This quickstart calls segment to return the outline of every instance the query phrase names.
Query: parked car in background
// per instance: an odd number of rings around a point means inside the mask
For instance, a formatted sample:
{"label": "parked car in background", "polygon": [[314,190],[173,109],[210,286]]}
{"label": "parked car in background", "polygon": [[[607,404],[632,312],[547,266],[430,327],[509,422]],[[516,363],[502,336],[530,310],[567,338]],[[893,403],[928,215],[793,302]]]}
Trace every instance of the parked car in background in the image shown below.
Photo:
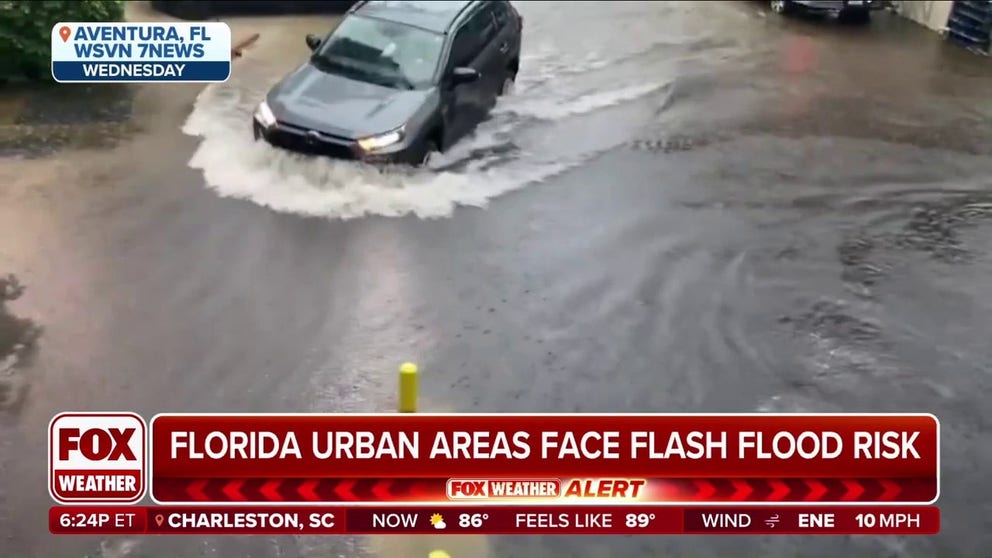
{"label": "parked car in background", "polygon": [[151,5],[154,9],[181,19],[190,20],[201,20],[224,15],[273,14],[316,13],[344,13],[355,4],[356,0],[152,0]]}
{"label": "parked car in background", "polygon": [[275,85],[255,111],[252,124],[255,138],[288,150],[377,163],[425,164],[432,153],[446,149],[484,120],[499,96],[510,90],[518,72],[523,19],[507,0],[417,1],[370,0],[357,3],[328,36],[307,35],[306,41],[313,53],[309,60]]}
{"label": "parked car in background", "polygon": [[834,16],[842,21],[856,23],[869,23],[872,10],[881,8],[881,2],[869,0],[771,0],[770,7],[777,14],[788,15],[799,12],[813,13]]}

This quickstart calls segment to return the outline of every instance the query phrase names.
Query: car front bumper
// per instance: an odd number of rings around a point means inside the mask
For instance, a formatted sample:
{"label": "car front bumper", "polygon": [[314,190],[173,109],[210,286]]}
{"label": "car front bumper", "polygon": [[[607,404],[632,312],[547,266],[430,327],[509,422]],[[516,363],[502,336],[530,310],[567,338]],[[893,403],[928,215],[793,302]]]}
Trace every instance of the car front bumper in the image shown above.
{"label": "car front bumper", "polygon": [[371,164],[418,164],[422,159],[422,154],[418,153],[414,146],[404,142],[374,151],[364,151],[354,139],[313,132],[281,123],[268,127],[263,126],[259,121],[253,118],[253,135],[256,140],[264,139],[268,143],[276,147],[300,153],[325,156],[336,159],[361,161]]}

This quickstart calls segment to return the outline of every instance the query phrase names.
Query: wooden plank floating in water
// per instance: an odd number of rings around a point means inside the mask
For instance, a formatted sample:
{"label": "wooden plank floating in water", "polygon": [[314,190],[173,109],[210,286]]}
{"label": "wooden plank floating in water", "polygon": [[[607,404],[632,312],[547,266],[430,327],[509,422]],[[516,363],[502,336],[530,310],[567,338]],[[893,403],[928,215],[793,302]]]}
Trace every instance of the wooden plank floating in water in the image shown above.
{"label": "wooden plank floating in water", "polygon": [[242,57],[244,49],[250,46],[257,41],[261,34],[255,33],[243,40],[234,45],[231,50],[232,57]]}

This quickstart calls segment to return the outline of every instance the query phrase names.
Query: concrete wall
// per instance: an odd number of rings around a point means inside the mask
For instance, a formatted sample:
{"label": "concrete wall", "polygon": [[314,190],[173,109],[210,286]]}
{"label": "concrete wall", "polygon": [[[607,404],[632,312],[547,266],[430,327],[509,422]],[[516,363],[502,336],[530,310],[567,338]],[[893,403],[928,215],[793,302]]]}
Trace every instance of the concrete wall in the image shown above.
{"label": "concrete wall", "polygon": [[895,3],[896,10],[899,14],[923,25],[931,29],[939,31],[946,29],[953,2],[952,0],[900,0]]}

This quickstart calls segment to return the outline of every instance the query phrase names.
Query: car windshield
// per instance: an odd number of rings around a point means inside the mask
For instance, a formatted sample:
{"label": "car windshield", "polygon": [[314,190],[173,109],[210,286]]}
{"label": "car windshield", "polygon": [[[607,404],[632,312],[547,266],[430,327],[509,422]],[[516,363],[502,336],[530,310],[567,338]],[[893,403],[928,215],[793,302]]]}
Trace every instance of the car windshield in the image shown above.
{"label": "car windshield", "polygon": [[339,74],[354,79],[400,89],[419,89],[428,86],[432,81],[441,53],[444,36],[407,25],[358,16],[347,17],[313,55],[312,62],[323,70]]}

